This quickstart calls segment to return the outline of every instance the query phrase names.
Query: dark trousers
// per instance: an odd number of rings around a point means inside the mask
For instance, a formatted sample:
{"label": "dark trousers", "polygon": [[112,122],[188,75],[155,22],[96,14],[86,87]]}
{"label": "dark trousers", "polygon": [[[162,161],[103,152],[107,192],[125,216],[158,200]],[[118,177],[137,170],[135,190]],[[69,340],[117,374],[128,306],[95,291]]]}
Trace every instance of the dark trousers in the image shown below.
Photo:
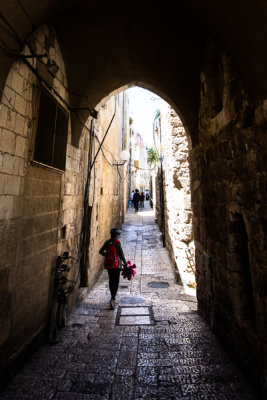
{"label": "dark trousers", "polygon": [[116,294],[118,290],[120,276],[120,272],[121,272],[119,268],[114,268],[116,269],[108,269],[109,281],[109,287],[111,295],[111,298],[114,300],[116,296]]}
{"label": "dark trousers", "polygon": [[134,206],[136,211],[138,211],[139,202],[134,202]]}

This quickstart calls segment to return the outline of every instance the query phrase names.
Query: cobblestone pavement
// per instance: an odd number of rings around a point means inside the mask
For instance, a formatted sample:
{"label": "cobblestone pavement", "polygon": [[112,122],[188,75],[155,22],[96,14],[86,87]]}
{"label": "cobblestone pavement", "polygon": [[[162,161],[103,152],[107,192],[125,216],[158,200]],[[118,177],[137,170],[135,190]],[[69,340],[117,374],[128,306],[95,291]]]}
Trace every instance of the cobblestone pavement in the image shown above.
{"label": "cobblestone pavement", "polygon": [[[230,361],[205,322],[196,312],[197,306],[195,297],[184,294],[182,288],[174,283],[172,269],[167,250],[162,247],[152,213],[146,202],[146,209],[135,215],[130,208],[126,217],[121,238],[126,257],[137,264],[137,274],[132,281],[120,279],[119,300],[114,310],[109,309],[109,295],[106,270],[101,276],[98,282],[75,311],[71,314],[66,327],[59,332],[60,342],[54,346],[45,345],[40,348],[14,378],[0,397],[2,399],[113,400],[149,399],[218,400],[250,400],[255,399],[242,374]],[[157,287],[162,282],[168,287]]]}

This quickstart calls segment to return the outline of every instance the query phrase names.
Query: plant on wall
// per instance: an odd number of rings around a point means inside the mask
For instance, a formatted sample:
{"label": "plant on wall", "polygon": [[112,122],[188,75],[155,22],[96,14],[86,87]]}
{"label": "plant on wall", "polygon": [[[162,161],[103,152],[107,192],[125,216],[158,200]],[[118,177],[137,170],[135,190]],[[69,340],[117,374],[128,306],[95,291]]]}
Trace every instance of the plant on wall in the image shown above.
{"label": "plant on wall", "polygon": [[155,113],[154,120],[158,119],[160,117],[161,113],[160,109],[157,109]]}
{"label": "plant on wall", "polygon": [[152,148],[147,149],[147,161],[149,165],[156,164],[159,160],[159,155],[157,149],[154,147],[150,147]]}

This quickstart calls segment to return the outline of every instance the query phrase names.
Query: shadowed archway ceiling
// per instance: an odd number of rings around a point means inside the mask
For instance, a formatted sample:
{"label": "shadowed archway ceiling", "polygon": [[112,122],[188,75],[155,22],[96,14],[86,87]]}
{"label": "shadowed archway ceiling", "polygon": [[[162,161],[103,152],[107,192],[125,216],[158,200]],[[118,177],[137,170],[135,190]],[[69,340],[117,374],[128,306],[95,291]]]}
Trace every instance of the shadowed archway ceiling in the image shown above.
{"label": "shadowed archway ceiling", "polygon": [[[16,30],[21,41],[21,45],[1,19],[0,26],[0,36],[10,49],[20,50],[25,40],[42,22],[54,27],[61,48],[66,67],[68,84],[71,91],[88,95],[93,106],[112,91],[124,85],[137,84],[149,88],[164,97],[179,113],[189,130],[193,140],[196,134],[200,68],[202,51],[207,37],[211,36],[231,55],[237,70],[241,76],[250,95],[255,103],[267,97],[267,80],[266,76],[267,62],[267,2],[263,0],[204,0],[156,1],[146,0],[131,2],[124,1],[56,0],[2,0],[0,6],[1,13]],[[7,73],[14,58],[1,51],[0,83],[3,88]],[[74,97],[70,101],[75,108],[85,106],[80,98]],[[86,112],[82,117],[87,118]]]}

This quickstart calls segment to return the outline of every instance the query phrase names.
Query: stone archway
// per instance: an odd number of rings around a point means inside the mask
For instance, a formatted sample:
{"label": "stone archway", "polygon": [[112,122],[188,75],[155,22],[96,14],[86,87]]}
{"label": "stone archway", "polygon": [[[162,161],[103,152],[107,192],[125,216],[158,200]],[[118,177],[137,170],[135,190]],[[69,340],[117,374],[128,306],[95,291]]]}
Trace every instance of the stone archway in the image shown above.
{"label": "stone archway", "polygon": [[[121,2],[110,5],[107,1],[100,9],[98,5],[69,2],[62,8],[62,3],[46,0],[41,5],[28,1],[27,15],[12,2],[3,1],[1,5],[1,89],[12,64],[35,25],[49,21],[57,35],[66,69],[69,103],[82,120],[86,121],[91,110],[102,98],[118,88],[133,82],[145,85],[165,98],[182,116],[192,138],[192,193],[197,251],[197,270],[199,310],[210,322],[213,327],[229,344],[257,380],[264,385],[264,349],[266,345],[265,318],[266,292],[264,286],[266,258],[264,243],[266,236],[266,96],[267,92],[266,67],[266,6],[247,0],[240,9],[239,1],[232,1],[229,11],[228,3],[216,4],[210,1],[173,5],[169,2],[157,8],[150,2],[129,7]],[[238,288],[239,271],[234,271],[231,262],[235,256],[231,242],[232,237],[230,215],[233,207],[239,207],[246,227],[248,253],[255,311],[255,323],[252,328],[236,319],[233,310],[236,297],[229,296],[229,287],[234,276],[236,280],[232,286]],[[9,128],[13,122],[7,107],[1,106],[1,143],[3,159],[2,168],[3,173],[2,188],[4,199],[4,238],[10,227],[12,239],[9,253],[17,254],[11,250],[17,247],[19,229],[10,223],[19,208],[6,198],[20,196],[19,183],[22,179],[17,161],[25,137],[18,139],[13,134],[13,128],[23,130],[27,136],[27,126]],[[5,305],[4,342],[10,333],[11,298],[17,294],[9,290],[9,273],[5,264],[2,269]],[[81,124],[72,114],[71,153],[78,166],[76,155],[83,140]],[[43,320],[37,327],[27,327],[29,339],[42,325]],[[211,60],[216,68],[211,71],[207,63]],[[73,217],[73,210],[66,209],[69,217]],[[52,237],[52,247],[55,247],[56,237]],[[58,194],[60,185],[58,181],[55,185]],[[206,41],[209,36],[213,36],[213,42]],[[15,154],[9,154],[10,145]],[[22,86],[17,78],[16,87]],[[15,172],[21,177],[16,180]]]}

